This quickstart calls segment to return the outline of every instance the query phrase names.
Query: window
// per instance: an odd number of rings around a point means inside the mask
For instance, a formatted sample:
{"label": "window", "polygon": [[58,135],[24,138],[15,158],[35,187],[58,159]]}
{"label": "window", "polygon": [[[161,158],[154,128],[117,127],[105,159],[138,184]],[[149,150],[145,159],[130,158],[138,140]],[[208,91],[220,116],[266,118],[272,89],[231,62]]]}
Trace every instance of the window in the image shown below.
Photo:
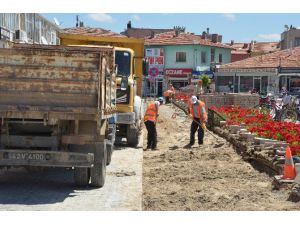
{"label": "window", "polygon": [[14,31],[16,28],[18,24],[18,22],[17,17],[18,19],[18,14],[14,13],[1,13],[0,16],[0,26],[1,26],[7,29]]}
{"label": "window", "polygon": [[215,48],[211,48],[211,62],[215,62]]}
{"label": "window", "polygon": [[300,38],[295,38],[295,47],[300,46]]}
{"label": "window", "polygon": [[232,76],[217,76],[216,79],[216,88],[218,92],[232,92],[233,88],[234,77]]}
{"label": "window", "polygon": [[252,90],[253,88],[253,77],[251,76],[240,76],[240,92],[248,92]]}
{"label": "window", "polygon": [[222,63],[222,54],[219,54],[219,63]]}
{"label": "window", "polygon": [[25,14],[25,31],[27,34],[27,38],[33,40],[33,36],[34,24],[34,15],[31,13],[27,13],[29,14]]}
{"label": "window", "polygon": [[186,62],[186,52],[176,52],[176,62]]}
{"label": "window", "polygon": [[206,59],[206,52],[203,52],[202,50],[201,55],[201,63],[205,64],[207,60]]}
{"label": "window", "polygon": [[119,65],[118,66],[118,75],[121,76],[130,76],[131,62],[131,56],[130,52],[124,51],[116,51],[115,56],[115,64]]}

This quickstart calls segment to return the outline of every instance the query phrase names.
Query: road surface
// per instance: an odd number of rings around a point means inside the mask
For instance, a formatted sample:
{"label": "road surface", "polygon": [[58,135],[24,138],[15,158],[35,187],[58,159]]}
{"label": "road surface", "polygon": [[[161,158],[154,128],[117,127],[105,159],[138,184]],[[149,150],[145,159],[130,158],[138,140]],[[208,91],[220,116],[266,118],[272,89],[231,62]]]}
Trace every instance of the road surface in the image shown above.
{"label": "road surface", "polygon": [[111,165],[107,167],[107,174],[105,186],[99,189],[85,188],[80,189],[73,186],[73,175],[72,170],[58,169],[48,169],[43,172],[28,172],[24,169],[12,169],[0,172],[0,210],[34,210],[43,210],[47,211],[62,210],[83,210],[87,211],[92,210],[142,210],[142,161],[143,157],[142,148],[142,137],[138,148],[129,148],[124,146],[118,146],[113,154]]}

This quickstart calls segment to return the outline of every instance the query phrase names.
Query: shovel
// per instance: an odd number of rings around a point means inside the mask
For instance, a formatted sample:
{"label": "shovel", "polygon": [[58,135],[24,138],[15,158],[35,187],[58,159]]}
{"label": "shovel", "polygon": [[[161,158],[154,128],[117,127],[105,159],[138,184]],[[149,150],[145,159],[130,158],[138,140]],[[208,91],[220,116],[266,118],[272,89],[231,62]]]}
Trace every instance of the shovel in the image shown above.
{"label": "shovel", "polygon": [[205,123],[204,126],[202,124],[195,120],[190,116],[188,117],[191,119],[200,126],[207,132],[216,139],[217,142],[214,146],[214,148],[218,148],[224,145],[225,143],[219,139],[219,138],[206,128]]}
{"label": "shovel", "polygon": [[218,148],[224,145],[225,143],[217,137],[210,131],[207,129],[205,128],[207,127],[203,127],[202,124],[192,118],[186,110],[186,109],[183,108],[174,101],[171,101],[173,105],[174,105],[178,108],[182,110],[186,115],[200,126],[206,131],[210,134],[215,138],[217,142],[214,146],[214,148]]}

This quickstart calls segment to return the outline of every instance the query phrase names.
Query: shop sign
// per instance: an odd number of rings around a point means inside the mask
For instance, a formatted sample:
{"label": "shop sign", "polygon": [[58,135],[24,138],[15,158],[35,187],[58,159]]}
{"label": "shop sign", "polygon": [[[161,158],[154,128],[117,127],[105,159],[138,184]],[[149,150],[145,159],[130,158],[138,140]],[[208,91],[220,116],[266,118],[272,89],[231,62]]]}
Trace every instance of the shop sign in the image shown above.
{"label": "shop sign", "polygon": [[165,74],[166,76],[175,77],[186,77],[192,74],[192,69],[165,69]]}
{"label": "shop sign", "polygon": [[6,29],[7,28],[0,27],[0,40],[10,40],[11,34],[10,30]]}
{"label": "shop sign", "polygon": [[211,71],[196,71],[194,69],[192,73],[194,78],[201,78],[201,76],[206,75],[211,79],[215,78],[214,77],[214,72],[210,70]]}

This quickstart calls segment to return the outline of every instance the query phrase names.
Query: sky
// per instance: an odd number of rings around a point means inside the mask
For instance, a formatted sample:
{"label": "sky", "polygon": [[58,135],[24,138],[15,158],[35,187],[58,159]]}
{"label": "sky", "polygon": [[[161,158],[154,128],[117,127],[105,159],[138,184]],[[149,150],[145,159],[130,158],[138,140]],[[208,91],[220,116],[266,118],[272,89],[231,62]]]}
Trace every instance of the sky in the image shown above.
{"label": "sky", "polygon": [[182,26],[186,27],[186,31],[191,33],[200,34],[208,28],[210,29],[210,33],[217,33],[223,36],[223,43],[229,43],[232,39],[236,42],[250,42],[251,40],[255,40],[259,42],[278,41],[280,40],[280,33],[284,31],[284,25],[292,25],[300,28],[300,13],[296,14],[288,13],[238,13],[234,14],[230,13],[197,13],[199,14],[185,13],[145,13],[141,14],[119,13],[112,13],[108,14],[102,13],[92,13],[88,14],[78,13],[44,13],[43,16],[53,22],[55,17],[61,28],[74,27],[76,23],[76,15],[79,15],[79,20],[84,22],[84,26],[94,27],[98,27],[110,30],[119,33],[126,29],[126,23],[130,20],[132,24],[132,27],[141,28],[173,28],[173,26]]}

